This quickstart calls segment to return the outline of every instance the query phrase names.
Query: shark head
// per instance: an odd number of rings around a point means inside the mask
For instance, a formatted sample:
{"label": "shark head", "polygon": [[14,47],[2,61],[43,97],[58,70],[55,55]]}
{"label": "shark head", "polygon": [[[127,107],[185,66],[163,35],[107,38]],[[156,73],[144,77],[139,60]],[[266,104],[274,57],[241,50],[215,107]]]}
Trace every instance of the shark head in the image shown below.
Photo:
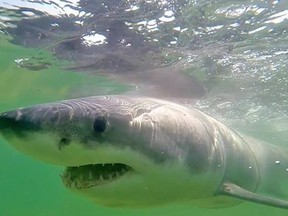
{"label": "shark head", "polygon": [[[17,109],[0,114],[0,134],[13,146],[20,151],[38,160],[65,167],[61,177],[65,186],[73,191],[89,197],[101,205],[112,206],[141,207],[179,202],[185,202],[213,195],[223,174],[217,165],[222,162],[220,157],[211,156],[208,144],[212,140],[205,134],[198,134],[195,139],[189,137],[190,133],[195,133],[195,127],[189,128],[191,121],[198,121],[189,118],[189,111],[179,106],[148,99],[144,100],[118,96],[110,97],[98,96],[79,99],[75,99]],[[202,126],[199,122],[195,122],[196,125]],[[199,147],[199,142],[203,144]]]}

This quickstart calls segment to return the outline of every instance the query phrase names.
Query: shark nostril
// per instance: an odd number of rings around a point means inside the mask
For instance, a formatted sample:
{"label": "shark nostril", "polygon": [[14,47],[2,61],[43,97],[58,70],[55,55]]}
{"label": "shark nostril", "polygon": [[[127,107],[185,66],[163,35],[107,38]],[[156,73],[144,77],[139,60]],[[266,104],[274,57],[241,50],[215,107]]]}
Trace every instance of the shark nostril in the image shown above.
{"label": "shark nostril", "polygon": [[59,143],[58,148],[59,150],[63,149],[61,148],[70,144],[70,139],[66,138],[62,138]]}
{"label": "shark nostril", "polygon": [[68,145],[70,141],[68,141],[70,140],[66,138],[62,138],[60,141],[61,144],[64,145]]}

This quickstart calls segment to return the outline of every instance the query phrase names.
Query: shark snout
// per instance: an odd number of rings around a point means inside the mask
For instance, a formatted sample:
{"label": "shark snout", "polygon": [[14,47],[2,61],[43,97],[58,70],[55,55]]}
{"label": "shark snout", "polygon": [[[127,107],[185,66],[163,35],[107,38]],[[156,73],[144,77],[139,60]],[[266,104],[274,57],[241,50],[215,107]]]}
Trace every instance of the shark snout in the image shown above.
{"label": "shark snout", "polygon": [[39,127],[37,123],[38,122],[32,121],[28,115],[22,115],[24,114],[20,111],[22,110],[14,110],[12,111],[5,112],[0,114],[0,133],[5,133],[5,131],[17,132],[21,132],[29,130],[35,130]]}

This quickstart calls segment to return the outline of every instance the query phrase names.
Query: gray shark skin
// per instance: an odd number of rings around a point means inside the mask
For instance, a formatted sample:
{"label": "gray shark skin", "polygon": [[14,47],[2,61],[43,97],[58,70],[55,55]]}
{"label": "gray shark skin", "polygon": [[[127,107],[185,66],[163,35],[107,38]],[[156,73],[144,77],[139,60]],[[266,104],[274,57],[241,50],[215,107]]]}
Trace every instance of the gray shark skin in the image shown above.
{"label": "gray shark skin", "polygon": [[288,208],[287,198],[288,194],[288,149],[262,142],[240,135],[217,120],[199,111],[172,102],[151,98],[117,95],[113,96],[98,96],[67,100],[17,109],[0,114],[0,134],[13,146],[21,152],[41,161],[66,167],[61,176],[65,186],[75,192],[86,196],[98,203],[106,206],[135,208],[176,203],[186,203],[204,207],[222,207],[231,206],[245,200],[281,208]]}

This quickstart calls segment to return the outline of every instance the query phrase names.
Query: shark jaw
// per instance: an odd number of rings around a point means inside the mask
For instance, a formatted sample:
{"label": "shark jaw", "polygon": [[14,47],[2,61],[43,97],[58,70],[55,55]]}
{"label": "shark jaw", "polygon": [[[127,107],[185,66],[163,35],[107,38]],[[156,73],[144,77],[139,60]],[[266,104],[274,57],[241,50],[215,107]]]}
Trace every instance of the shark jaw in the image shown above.
{"label": "shark jaw", "polygon": [[105,164],[93,164],[78,166],[66,167],[61,177],[63,182],[66,187],[70,188],[83,189],[92,187],[96,187],[104,184],[108,184],[127,174],[133,170],[130,166],[120,163],[107,163]]}

